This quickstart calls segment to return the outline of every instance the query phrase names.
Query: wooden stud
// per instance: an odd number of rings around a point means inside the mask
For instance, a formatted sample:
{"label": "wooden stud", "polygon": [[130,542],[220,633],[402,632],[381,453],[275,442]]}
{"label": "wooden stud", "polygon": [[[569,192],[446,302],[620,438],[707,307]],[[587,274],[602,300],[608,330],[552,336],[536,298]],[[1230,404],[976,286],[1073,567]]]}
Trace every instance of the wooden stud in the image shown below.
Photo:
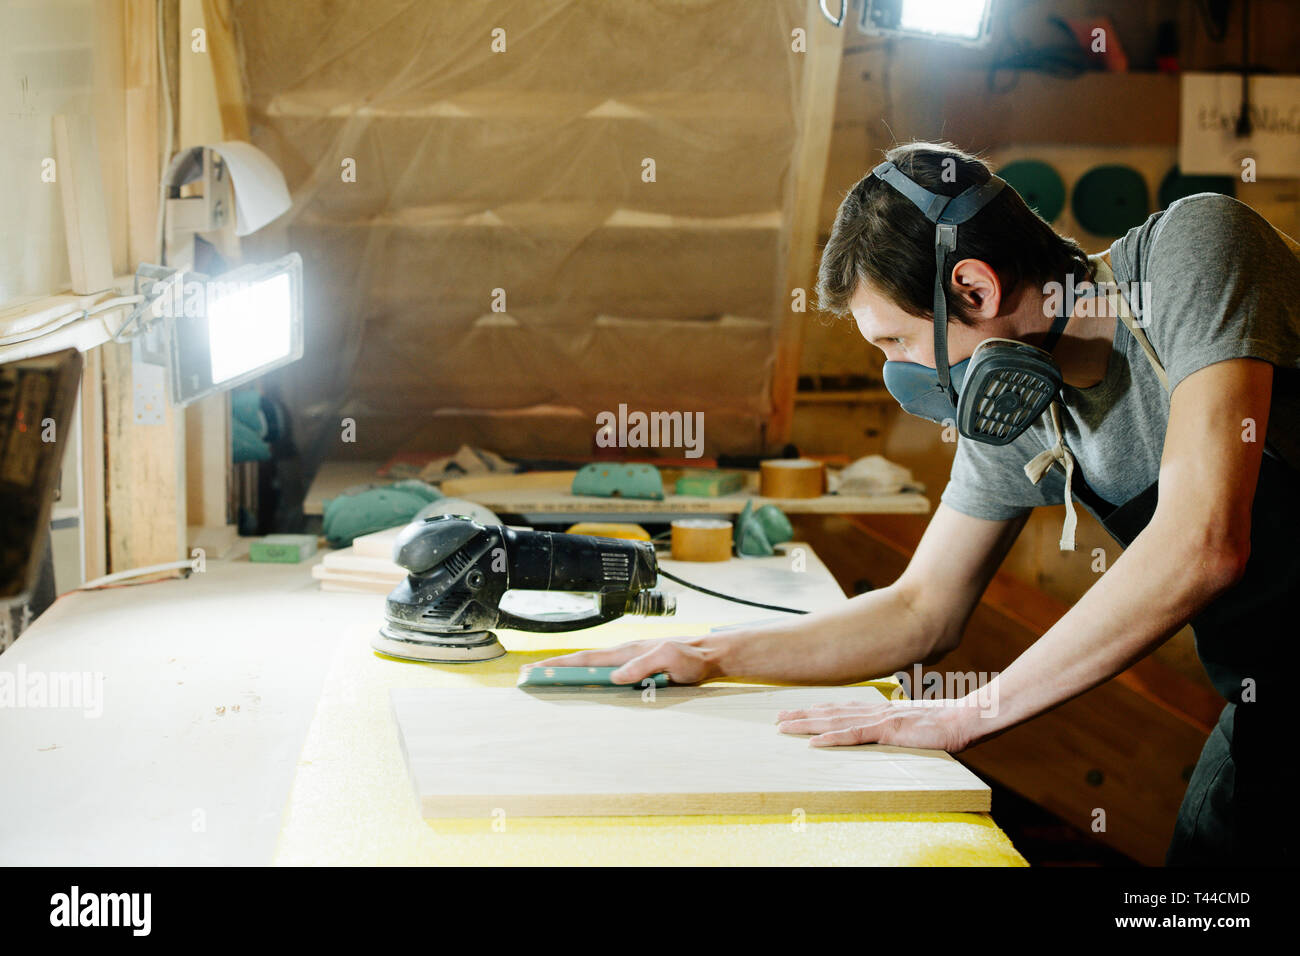
{"label": "wooden stud", "polygon": [[224,139],[250,142],[250,133],[230,0],[202,0],[203,15],[206,23],[208,47]]}
{"label": "wooden stud", "polygon": [[[130,345],[109,343],[102,347],[104,394],[106,533],[110,571],[115,571],[180,559],[185,553],[186,512],[184,468],[184,415],[164,400],[162,425],[137,424],[135,417],[134,383]],[[141,262],[158,262],[157,216],[162,158],[159,131],[161,105],[158,66],[156,4],[151,0],[125,0],[123,26],[127,168],[127,222],[129,267],[134,270]]]}
{"label": "wooden stud", "polygon": [[[776,291],[775,314],[780,317],[771,385],[771,411],[767,434],[768,445],[774,447],[787,441],[791,432],[794,401],[800,364],[802,327],[809,314],[792,312],[791,293],[794,288],[804,287],[813,271],[819,217],[832,130],[843,45],[843,30],[835,28],[821,14],[817,0],[807,0],[806,9],[807,50],[803,72],[793,162],[785,207],[786,213],[781,248],[784,261],[777,269],[782,283]],[[810,301],[813,294],[810,288],[805,290]]]}
{"label": "wooden stud", "polygon": [[80,403],[80,527],[83,581],[100,577],[107,573],[107,561],[105,509],[104,414],[102,353],[98,348],[84,353]]}

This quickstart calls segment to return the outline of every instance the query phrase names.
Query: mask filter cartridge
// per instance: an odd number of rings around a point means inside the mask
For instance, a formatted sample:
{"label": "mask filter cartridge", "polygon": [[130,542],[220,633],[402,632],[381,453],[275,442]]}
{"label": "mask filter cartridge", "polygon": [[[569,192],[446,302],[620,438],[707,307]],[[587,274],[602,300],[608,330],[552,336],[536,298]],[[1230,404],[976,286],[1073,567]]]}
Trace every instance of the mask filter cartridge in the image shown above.
{"label": "mask filter cartridge", "polygon": [[1050,354],[1042,349],[1015,340],[994,338],[982,342],[971,356],[962,381],[957,421],[960,433],[975,440],[994,445],[1003,445],[1012,441],[1045,411],[1062,386],[1061,373]]}

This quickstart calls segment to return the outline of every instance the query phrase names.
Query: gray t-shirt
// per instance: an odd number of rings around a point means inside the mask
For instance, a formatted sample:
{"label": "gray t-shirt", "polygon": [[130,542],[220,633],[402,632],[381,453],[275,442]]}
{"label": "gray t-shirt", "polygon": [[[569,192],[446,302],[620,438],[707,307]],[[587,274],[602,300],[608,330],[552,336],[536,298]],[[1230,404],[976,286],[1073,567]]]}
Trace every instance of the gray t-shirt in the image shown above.
{"label": "gray t-shirt", "polygon": [[[1183,378],[1212,363],[1242,357],[1259,358],[1275,365],[1267,444],[1294,468],[1300,468],[1300,261],[1282,236],[1247,205],[1218,194],[1197,194],[1175,202],[1111,245],[1110,256],[1117,283],[1126,294],[1138,282],[1150,301],[1133,305],[1173,390]],[[1105,379],[1090,388],[1063,387],[1060,419],[1066,444],[1093,490],[1117,506],[1136,496],[1157,480],[1169,412],[1169,399],[1134,336],[1118,319]],[[994,446],[959,438],[949,480],[940,500],[966,515],[997,521],[1017,517],[1037,506],[1063,503],[1065,471],[1056,465],[1035,486],[1022,470],[1027,460],[1056,443],[1047,413],[1007,446]]]}

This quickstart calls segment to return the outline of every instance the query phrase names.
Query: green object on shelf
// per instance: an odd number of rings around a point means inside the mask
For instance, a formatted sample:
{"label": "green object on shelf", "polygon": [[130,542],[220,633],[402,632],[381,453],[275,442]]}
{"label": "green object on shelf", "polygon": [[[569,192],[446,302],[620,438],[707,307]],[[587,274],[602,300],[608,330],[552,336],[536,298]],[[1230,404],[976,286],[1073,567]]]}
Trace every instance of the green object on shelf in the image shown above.
{"label": "green object on shelf", "polygon": [[675,487],[676,494],[692,496],[713,497],[732,493],[743,488],[745,484],[745,475],[741,472],[713,470],[685,474],[678,478]]}
{"label": "green object on shelf", "polygon": [[416,480],[404,480],[385,486],[366,486],[347,492],[325,503],[323,513],[323,530],[330,545],[336,548],[347,547],[357,537],[410,522],[421,509],[431,502],[444,497],[439,491],[426,483]]}
{"label": "green object on shelf", "polygon": [[1098,237],[1118,237],[1145,221],[1150,211],[1148,190],[1143,176],[1131,167],[1120,165],[1102,165],[1089,170],[1075,184],[1072,200],[1074,218],[1082,228]]}
{"label": "green object on shelf", "polygon": [[1159,209],[1165,209],[1177,200],[1200,193],[1210,192],[1230,196],[1235,195],[1235,178],[1228,176],[1202,175],[1184,175],[1176,164],[1169,171],[1161,182],[1158,192]]}
{"label": "green object on shelf", "polygon": [[737,520],[735,528],[735,542],[737,554],[741,556],[769,556],[775,554],[775,545],[793,539],[793,528],[785,514],[773,504],[766,504],[755,510],[752,501],[748,501]]}
{"label": "green object on shelf", "polygon": [[656,467],[648,464],[592,463],[583,466],[575,475],[571,488],[572,494],[605,497],[620,497],[637,499],[662,500],[664,496],[661,474]]}
{"label": "green object on shelf", "polygon": [[1049,165],[1039,160],[1025,159],[1012,162],[998,170],[998,175],[1016,190],[1028,206],[1047,222],[1054,222],[1064,209],[1066,197],[1066,187],[1059,174]]}
{"label": "green object on shelf", "polygon": [[298,563],[315,554],[317,549],[317,539],[315,535],[305,534],[272,534],[251,541],[249,547],[249,559],[255,562],[284,563]]}

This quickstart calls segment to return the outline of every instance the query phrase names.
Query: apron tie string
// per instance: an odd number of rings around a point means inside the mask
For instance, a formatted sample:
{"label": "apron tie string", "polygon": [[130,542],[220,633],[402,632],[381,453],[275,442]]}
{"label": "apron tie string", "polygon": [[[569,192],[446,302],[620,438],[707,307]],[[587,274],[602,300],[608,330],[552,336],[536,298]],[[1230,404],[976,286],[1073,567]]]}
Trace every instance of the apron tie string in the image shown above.
{"label": "apron tie string", "polygon": [[1060,550],[1075,551],[1075,532],[1077,521],[1071,488],[1075,465],[1075,458],[1065,444],[1060,422],[1059,405],[1054,401],[1050,405],[1051,418],[1056,440],[1055,446],[1039,453],[1024,466],[1024,470],[1029,479],[1036,485],[1052,466],[1059,462],[1065,471],[1064,503],[1066,511],[1066,515],[1059,543]]}

